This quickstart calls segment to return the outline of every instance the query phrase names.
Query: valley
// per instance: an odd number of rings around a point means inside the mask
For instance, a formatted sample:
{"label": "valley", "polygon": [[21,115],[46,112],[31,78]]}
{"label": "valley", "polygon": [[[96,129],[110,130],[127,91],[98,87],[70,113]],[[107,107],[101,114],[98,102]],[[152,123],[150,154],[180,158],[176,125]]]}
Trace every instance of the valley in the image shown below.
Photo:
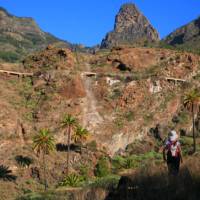
{"label": "valley", "polygon": [[[196,49],[185,51],[185,44],[181,44],[184,48],[177,47],[172,41],[172,37],[179,37],[179,30],[161,42],[157,32],[146,18],[134,4],[124,4],[116,16],[114,30],[106,35],[99,47],[89,48],[80,47],[58,39],[40,30],[33,19],[16,17],[10,14],[5,9],[0,9],[0,41],[1,45],[0,52],[0,194],[0,200],[103,200],[156,199],[186,199],[198,199],[199,197],[200,127],[199,93],[200,89],[200,56]],[[184,159],[178,179],[170,180],[167,173],[167,167],[163,160],[162,154],[163,146],[171,130],[177,131],[181,145]],[[188,94],[197,95],[198,99],[193,102],[191,111],[191,101],[185,106],[185,100]],[[1,55],[10,51],[20,57],[12,59]],[[37,37],[37,42],[26,35]],[[196,151],[194,152],[194,139],[196,139]],[[185,40],[187,46],[190,40]],[[25,42],[31,44],[23,46]]]}

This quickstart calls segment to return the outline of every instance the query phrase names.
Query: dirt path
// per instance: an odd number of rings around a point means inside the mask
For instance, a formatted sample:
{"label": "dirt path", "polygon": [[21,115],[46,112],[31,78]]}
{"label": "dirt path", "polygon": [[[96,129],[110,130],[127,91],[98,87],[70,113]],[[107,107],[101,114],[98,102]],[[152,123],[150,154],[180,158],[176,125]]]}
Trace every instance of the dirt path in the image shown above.
{"label": "dirt path", "polygon": [[[88,77],[83,74],[85,73],[82,73],[82,77],[86,93],[86,97],[83,102],[83,125],[89,129],[90,130],[94,130],[98,125],[99,124],[103,122],[103,120],[98,111],[97,107],[98,104],[92,90],[92,82],[91,77]],[[85,69],[86,71],[90,71],[90,66],[87,62],[85,65]]]}

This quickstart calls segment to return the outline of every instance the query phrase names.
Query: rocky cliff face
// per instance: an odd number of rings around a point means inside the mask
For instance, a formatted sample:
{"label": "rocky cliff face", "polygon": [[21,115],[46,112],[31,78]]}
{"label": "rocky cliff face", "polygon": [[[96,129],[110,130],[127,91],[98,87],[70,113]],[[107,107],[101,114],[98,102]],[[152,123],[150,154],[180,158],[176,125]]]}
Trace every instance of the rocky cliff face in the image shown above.
{"label": "rocky cliff face", "polygon": [[36,23],[32,18],[17,17],[10,14],[4,9],[0,7],[0,59],[8,61],[14,61],[20,59],[22,55],[25,55],[30,52],[37,50],[39,50],[45,47],[49,44],[54,44],[57,46],[67,47],[69,44],[65,42],[58,39],[52,35],[41,30]]}
{"label": "rocky cliff face", "polygon": [[168,44],[173,46],[178,47],[189,50],[198,50],[200,47],[200,17],[193,21],[179,28],[173,32],[168,36],[164,39],[164,42]]}
{"label": "rocky cliff face", "polygon": [[103,39],[101,46],[101,48],[109,48],[114,46],[123,45],[137,45],[135,44],[144,45],[144,43],[159,41],[159,37],[157,32],[152,26],[146,18],[137,8],[134,4],[126,4],[121,7],[121,8],[119,12],[116,17],[115,22],[114,30],[106,35],[105,39]]}

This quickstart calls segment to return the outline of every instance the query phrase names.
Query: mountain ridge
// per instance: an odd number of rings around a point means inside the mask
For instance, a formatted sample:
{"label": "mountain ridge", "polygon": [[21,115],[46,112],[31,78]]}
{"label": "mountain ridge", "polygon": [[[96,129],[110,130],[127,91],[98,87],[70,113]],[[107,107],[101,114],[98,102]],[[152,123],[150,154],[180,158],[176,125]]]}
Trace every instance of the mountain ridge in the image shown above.
{"label": "mountain ridge", "polygon": [[[75,52],[69,49],[55,47],[60,41],[40,30],[35,21],[9,17],[4,11],[0,11],[0,28],[2,23],[4,29],[0,29],[0,44],[4,44],[4,48],[9,49],[19,54],[24,53],[25,59],[20,63],[0,63],[1,68],[0,85],[0,123],[0,200],[17,199],[47,199],[96,200],[135,199],[135,193],[138,199],[144,198],[144,194],[146,189],[148,198],[155,199],[154,195],[160,199],[160,194],[167,198],[171,195],[175,198],[181,194],[185,197],[186,193],[199,194],[198,186],[200,181],[196,177],[199,173],[200,157],[198,152],[191,157],[192,137],[192,125],[194,120],[196,133],[200,135],[200,112],[197,112],[193,120],[190,111],[184,107],[184,96],[194,89],[200,90],[200,56],[196,54],[158,47],[159,43],[148,47],[142,41],[137,48],[136,43],[129,43],[133,46],[116,46],[112,48],[99,50],[89,49],[96,52],[91,53],[78,51],[87,49],[77,45],[71,45]],[[164,142],[173,128],[179,135],[185,162],[188,167],[188,174],[194,176],[193,180],[184,178],[180,179],[181,183],[189,182],[192,188],[185,187],[185,192],[172,185],[176,191],[173,193],[169,184],[166,165],[163,161],[162,152]],[[54,151],[42,157],[33,150],[33,139],[39,133],[47,128],[54,139],[52,146],[56,147]],[[115,28],[120,33],[126,31],[137,19],[142,22],[141,17],[126,14],[118,18],[118,24]],[[75,119],[77,128],[71,129],[71,133],[61,126],[70,115]],[[4,180],[1,175],[2,169],[8,169],[9,175],[16,177],[15,181]],[[49,190],[40,194],[44,182],[48,183]],[[79,129],[86,131],[88,137],[83,138]],[[47,43],[46,38],[53,43],[40,51]],[[200,138],[197,138],[197,151],[200,150]],[[73,184],[64,182],[68,179],[74,179]],[[65,173],[69,166],[69,176]],[[69,164],[67,160],[67,151],[69,156]],[[132,191],[133,186],[137,186],[141,184]],[[34,52],[27,56],[28,52]],[[46,165],[46,173],[43,172]],[[157,179],[156,188],[154,183]]]}
{"label": "mountain ridge", "polygon": [[47,45],[52,44],[59,47],[66,47],[70,48],[71,44],[54,36],[51,34],[42,30],[34,19],[30,17],[17,17],[11,14],[5,9],[1,7],[0,10],[0,45],[1,43],[0,50],[0,59],[3,60],[13,62],[19,60],[28,54],[34,51],[36,51],[44,49]]}
{"label": "mountain ridge", "polygon": [[163,39],[162,42],[166,43],[166,44],[171,46],[177,48],[189,51],[200,52],[199,50],[200,46],[200,16],[197,17],[197,18],[176,29]]}

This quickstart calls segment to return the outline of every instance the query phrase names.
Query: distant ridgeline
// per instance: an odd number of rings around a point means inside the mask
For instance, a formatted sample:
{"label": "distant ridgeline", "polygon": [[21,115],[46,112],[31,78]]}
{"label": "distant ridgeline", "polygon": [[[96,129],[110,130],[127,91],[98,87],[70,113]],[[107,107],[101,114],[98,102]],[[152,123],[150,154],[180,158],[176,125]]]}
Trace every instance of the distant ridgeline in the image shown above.
{"label": "distant ridgeline", "polygon": [[75,51],[88,52],[95,52],[100,48],[110,48],[118,46],[141,46],[169,48],[189,51],[197,53],[200,53],[200,17],[184,26],[179,28],[164,39],[160,41],[158,33],[148,20],[138,9],[133,3],[123,4],[116,16],[115,21],[114,30],[108,33],[102,41],[101,44],[91,48],[87,48],[83,46],[73,44],[57,38],[49,33],[43,32],[32,18],[22,17],[17,17],[8,13],[5,9],[0,7],[0,61],[16,62],[20,60],[28,54],[34,51],[44,49],[47,45],[52,44],[56,47],[64,47],[69,48]]}
{"label": "distant ridgeline", "polygon": [[198,18],[187,24],[179,28],[170,34],[165,39],[161,41],[161,45],[168,47],[170,47],[170,46],[175,48],[193,52],[200,53],[200,17],[198,17]]}
{"label": "distant ridgeline", "polygon": [[158,33],[154,27],[150,23],[146,17],[142,14],[133,3],[123,4],[115,18],[114,30],[108,33],[102,41],[101,48],[111,48],[115,46],[139,46],[158,47],[174,49],[181,50],[190,51],[196,53],[200,53],[200,17],[184,26],[176,30],[170,34],[164,39],[160,41]]}
{"label": "distant ridgeline", "polygon": [[32,18],[17,17],[10,14],[3,8],[0,8],[0,60],[8,61],[10,62],[14,62],[21,59],[21,58],[29,53],[45,48],[48,44],[54,44],[55,46],[64,47],[70,47],[70,43],[60,40],[52,35],[41,30],[36,23]]}

